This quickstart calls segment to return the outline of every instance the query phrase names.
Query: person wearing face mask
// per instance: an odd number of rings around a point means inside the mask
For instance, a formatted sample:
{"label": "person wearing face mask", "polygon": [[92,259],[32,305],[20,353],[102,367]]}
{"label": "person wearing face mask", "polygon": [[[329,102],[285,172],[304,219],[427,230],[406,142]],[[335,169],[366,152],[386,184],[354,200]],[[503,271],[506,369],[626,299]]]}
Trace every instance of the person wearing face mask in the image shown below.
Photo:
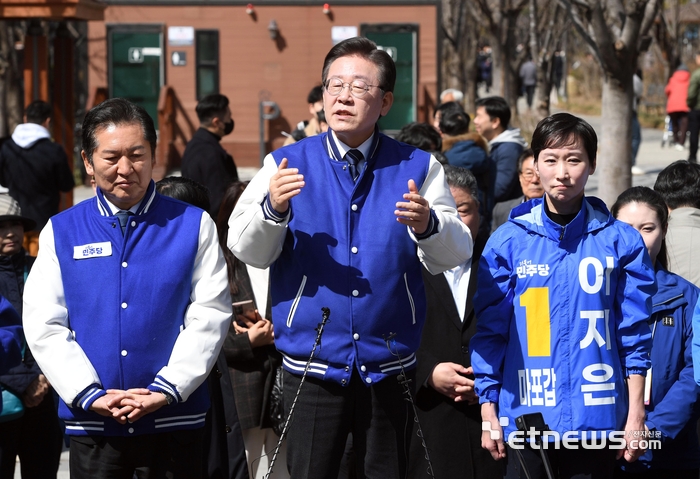
{"label": "person wearing face mask", "polygon": [[235,127],[231,114],[228,97],[220,94],[211,94],[199,101],[196,107],[196,112],[201,125],[186,146],[182,159],[182,176],[193,180],[205,186],[209,192],[210,208],[209,212],[213,218],[217,216],[224,193],[228,186],[233,182],[238,180],[237,170],[233,157],[221,146],[220,142],[222,137],[231,133]]}

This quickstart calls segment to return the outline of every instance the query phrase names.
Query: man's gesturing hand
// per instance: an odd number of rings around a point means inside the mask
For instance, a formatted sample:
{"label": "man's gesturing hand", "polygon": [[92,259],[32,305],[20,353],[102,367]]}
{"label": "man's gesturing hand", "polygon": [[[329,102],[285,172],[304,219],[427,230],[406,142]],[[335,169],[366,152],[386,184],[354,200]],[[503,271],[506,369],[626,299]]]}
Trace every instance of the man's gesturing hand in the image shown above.
{"label": "man's gesturing hand", "polygon": [[285,213],[289,207],[289,199],[299,194],[305,184],[303,175],[300,175],[297,168],[287,168],[288,164],[288,160],[284,157],[280,163],[277,171],[270,180],[269,188],[270,194],[269,198],[272,206],[275,211],[281,214]]}
{"label": "man's gesturing hand", "polygon": [[414,180],[410,179],[408,183],[409,192],[402,196],[407,202],[397,202],[395,213],[398,222],[411,227],[416,234],[421,234],[425,233],[428,227],[430,219],[430,207],[428,201],[419,194],[418,189]]}

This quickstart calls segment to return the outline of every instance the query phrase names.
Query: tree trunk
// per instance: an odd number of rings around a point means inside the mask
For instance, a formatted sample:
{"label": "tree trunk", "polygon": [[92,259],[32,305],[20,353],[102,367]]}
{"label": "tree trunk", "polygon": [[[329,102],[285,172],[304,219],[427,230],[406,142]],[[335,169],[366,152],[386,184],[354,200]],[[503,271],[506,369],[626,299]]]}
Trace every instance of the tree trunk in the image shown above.
{"label": "tree trunk", "polygon": [[478,67],[477,63],[478,51],[478,45],[477,26],[475,22],[471,21],[470,16],[465,17],[466,28],[461,43],[461,51],[462,73],[464,81],[460,88],[464,93],[464,100],[463,105],[467,111],[473,113],[477,95],[477,87]]}
{"label": "tree trunk", "polygon": [[464,66],[464,70],[465,84],[462,91],[464,92],[464,107],[467,112],[474,113],[475,105],[477,97],[477,83],[478,69],[476,61],[477,59],[477,51],[476,46],[473,49],[465,51]]}
{"label": "tree trunk", "polygon": [[552,57],[548,54],[539,58],[538,64],[535,109],[536,118],[538,121],[550,115],[550,99],[552,87]]}
{"label": "tree trunk", "polygon": [[507,66],[508,62],[506,56],[506,52],[504,46],[502,45],[498,36],[494,34],[491,37],[490,45],[492,49],[492,80],[491,95],[505,97],[506,74]]}
{"label": "tree trunk", "polygon": [[598,196],[610,207],[621,193],[632,186],[631,168],[631,123],[632,101],[632,77],[630,73],[628,85],[624,85],[610,74],[603,83],[602,100],[602,119],[601,136],[599,140],[599,155],[597,163],[598,176],[599,180]]}

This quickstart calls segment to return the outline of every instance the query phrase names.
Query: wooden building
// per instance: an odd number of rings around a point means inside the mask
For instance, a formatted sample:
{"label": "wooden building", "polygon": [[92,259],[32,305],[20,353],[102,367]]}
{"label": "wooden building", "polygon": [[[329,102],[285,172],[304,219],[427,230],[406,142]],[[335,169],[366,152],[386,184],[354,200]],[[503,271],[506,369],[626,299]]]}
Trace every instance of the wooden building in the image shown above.
{"label": "wooden building", "polygon": [[367,36],[389,52],[396,61],[398,74],[395,102],[390,115],[380,121],[382,129],[393,132],[408,122],[426,120],[436,102],[438,79],[438,34],[439,2],[435,0],[344,0],[333,2],[278,0],[259,0],[251,3],[229,0],[107,0],[102,20],[88,22],[88,83],[91,91],[105,91],[109,97],[121,96],[132,99],[145,107],[159,122],[161,169],[175,167],[187,141],[198,126],[195,108],[198,98],[217,91],[228,96],[235,124],[234,132],[222,140],[222,144],[234,157],[238,166],[259,166],[262,154],[281,145],[284,139],[283,132],[291,132],[298,122],[308,118],[307,94],[313,86],[320,84],[323,59],[333,43],[355,35]]}
{"label": "wooden building", "polygon": [[[105,5],[95,0],[0,0],[0,19],[10,21],[19,21],[27,23],[25,35],[21,42],[21,58],[20,67],[22,71],[23,87],[23,99],[22,105],[26,106],[34,100],[43,100],[51,103],[53,107],[51,129],[53,139],[65,148],[71,170],[74,165],[75,153],[74,149],[75,139],[76,110],[75,106],[76,76],[76,52],[75,38],[79,35],[74,26],[90,20],[101,21]],[[60,210],[70,207],[73,202],[72,192],[61,194]],[[49,35],[49,23],[53,24],[55,30]]]}

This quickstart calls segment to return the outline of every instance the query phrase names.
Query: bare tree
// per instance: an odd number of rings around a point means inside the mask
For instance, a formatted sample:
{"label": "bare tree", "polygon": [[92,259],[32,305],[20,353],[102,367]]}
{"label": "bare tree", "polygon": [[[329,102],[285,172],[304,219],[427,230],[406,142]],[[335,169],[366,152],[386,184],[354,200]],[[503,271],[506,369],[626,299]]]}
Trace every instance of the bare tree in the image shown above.
{"label": "bare tree", "polygon": [[529,44],[530,54],[537,65],[537,75],[536,120],[542,119],[550,114],[550,97],[553,81],[553,67],[554,53],[557,49],[564,33],[570,26],[568,19],[562,22],[561,18],[564,13],[557,0],[541,0],[538,6],[538,0],[530,0],[529,22],[530,30],[530,40]]}
{"label": "bare tree", "polygon": [[441,26],[444,38],[442,52],[442,72],[443,84],[440,88],[457,88],[465,93],[464,105],[468,110],[472,109],[476,99],[477,57],[478,25],[473,15],[467,13],[467,3],[463,0],[442,0],[442,9],[443,15]]}
{"label": "bare tree", "polygon": [[652,28],[652,33],[655,40],[655,48],[658,55],[664,64],[665,74],[665,78],[668,79],[681,62],[681,50],[682,46],[681,39],[680,16],[680,9],[681,5],[679,0],[668,0],[669,7],[666,11],[662,10],[659,15],[659,21],[654,24]]}
{"label": "bare tree", "polygon": [[604,72],[602,99],[602,137],[600,143],[600,153],[597,165],[599,172],[599,195],[609,205],[613,203],[619,194],[631,186],[631,126],[633,91],[633,78],[640,53],[648,48],[651,40],[648,33],[660,7],[660,0],[614,0],[558,0],[565,8],[578,31],[589,46]]}
{"label": "bare tree", "polygon": [[494,94],[503,96],[509,104],[515,113],[518,95],[518,68],[522,58],[516,53],[516,37],[515,33],[517,20],[521,12],[527,4],[528,0],[470,0],[475,3],[483,16],[481,21],[486,20],[486,25],[492,51],[492,73]]}

